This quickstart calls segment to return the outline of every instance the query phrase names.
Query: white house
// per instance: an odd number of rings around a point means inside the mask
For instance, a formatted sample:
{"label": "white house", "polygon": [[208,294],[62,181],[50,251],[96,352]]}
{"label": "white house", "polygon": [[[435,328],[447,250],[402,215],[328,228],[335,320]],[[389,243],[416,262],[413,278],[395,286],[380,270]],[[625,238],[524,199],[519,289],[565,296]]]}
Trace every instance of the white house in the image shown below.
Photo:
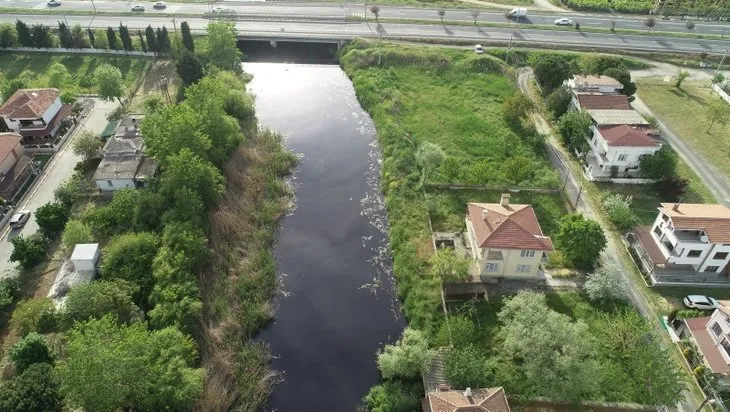
{"label": "white house", "polygon": [[635,249],[641,258],[645,271],[650,272],[653,283],[728,283],[726,269],[730,260],[730,208],[719,204],[696,204],[662,203],[657,218],[651,227],[640,227],[634,232],[635,240]]}
{"label": "white house", "polygon": [[638,177],[640,172],[640,162],[643,157],[653,154],[661,148],[662,144],[651,131],[644,128],[629,126],[625,124],[613,125],[591,126],[591,134],[587,141],[587,150],[584,161],[584,170],[589,180],[606,180],[614,178],[629,178]]}
{"label": "white house", "polygon": [[46,88],[42,89],[19,89],[7,99],[0,109],[0,128],[18,133],[23,137],[23,144],[40,143],[44,140],[52,140],[61,126],[61,122],[71,113],[71,107],[61,103],[59,90],[54,88]]}
{"label": "white house", "polygon": [[567,86],[572,90],[577,91],[609,93],[620,93],[624,86],[617,80],[609,76],[579,75],[574,75],[572,78],[566,81]]}
{"label": "white house", "polygon": [[730,301],[719,301],[719,307],[709,316],[683,319],[677,331],[680,337],[692,341],[702,355],[705,364],[713,374],[720,385],[726,388],[730,387]]}

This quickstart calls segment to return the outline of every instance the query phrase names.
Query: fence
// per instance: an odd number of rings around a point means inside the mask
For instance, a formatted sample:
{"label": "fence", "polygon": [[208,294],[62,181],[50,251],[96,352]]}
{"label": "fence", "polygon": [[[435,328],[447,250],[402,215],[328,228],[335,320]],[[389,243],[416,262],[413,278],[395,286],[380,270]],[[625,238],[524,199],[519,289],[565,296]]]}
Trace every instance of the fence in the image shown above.
{"label": "fence", "polygon": [[2,48],[1,51],[12,52],[48,53],[49,54],[71,54],[86,55],[90,54],[94,55],[113,56],[127,56],[150,57],[156,57],[156,54],[152,52],[130,51],[106,49],[84,48],[77,49],[61,48],[62,47],[54,48],[42,48],[20,47],[12,47],[10,48]]}
{"label": "fence", "polygon": [[724,100],[729,104],[730,104],[730,95],[722,89],[722,87],[718,84],[712,84],[712,89]]}

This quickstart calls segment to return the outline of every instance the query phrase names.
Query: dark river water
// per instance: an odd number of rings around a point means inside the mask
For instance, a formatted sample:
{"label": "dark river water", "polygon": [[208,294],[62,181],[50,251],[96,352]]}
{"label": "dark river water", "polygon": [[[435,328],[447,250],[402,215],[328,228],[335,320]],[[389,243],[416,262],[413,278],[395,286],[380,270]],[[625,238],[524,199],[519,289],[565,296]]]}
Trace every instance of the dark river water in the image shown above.
{"label": "dark river water", "polygon": [[255,76],[250,86],[256,97],[256,111],[262,126],[280,131],[286,137],[285,144],[302,157],[293,179],[296,192],[296,206],[284,220],[278,238],[277,255],[280,289],[276,299],[277,311],[274,322],[259,337],[270,344],[274,356],[273,367],[283,373],[283,382],[276,386],[267,410],[286,412],[292,411],[321,412],[354,411],[367,391],[379,379],[374,353],[385,344],[396,340],[404,326],[392,285],[391,275],[392,265],[387,243],[387,219],[379,188],[379,154],[373,122],[357,102],[351,82],[338,66],[261,63],[247,63],[244,68]]}

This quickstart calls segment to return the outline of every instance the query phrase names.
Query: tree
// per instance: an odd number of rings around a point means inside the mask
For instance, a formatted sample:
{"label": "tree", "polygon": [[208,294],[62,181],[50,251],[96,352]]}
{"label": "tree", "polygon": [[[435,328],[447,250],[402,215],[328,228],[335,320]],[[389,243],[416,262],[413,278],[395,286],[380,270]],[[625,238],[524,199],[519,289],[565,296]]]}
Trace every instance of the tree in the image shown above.
{"label": "tree", "polygon": [[135,295],[135,302],[139,303],[141,307],[145,307],[148,296],[153,287],[152,264],[159,245],[159,240],[156,234],[147,232],[138,233],[127,233],[113,237],[103,250],[102,259],[100,270],[102,279],[112,280],[121,279],[129,282],[137,287],[138,291]]}
{"label": "tree", "polygon": [[63,400],[59,390],[59,383],[53,371],[53,367],[47,363],[36,363],[27,368],[21,375],[0,386],[0,410],[7,412],[61,412],[63,408]]}
{"label": "tree", "polygon": [[40,48],[49,48],[55,46],[55,39],[50,30],[50,27],[41,24],[37,24],[31,27],[31,34],[33,45],[33,47]]}
{"label": "tree", "polygon": [[202,391],[203,371],[193,367],[197,355],[194,341],[173,327],[149,332],[145,323],[137,322],[130,325],[119,325],[109,315],[101,318],[78,324],[67,334],[67,359],[59,364],[58,372],[61,378],[63,392],[67,394],[67,401],[76,408],[92,411],[108,411],[128,408],[136,410],[191,410]]}
{"label": "tree", "polygon": [[111,202],[105,206],[88,209],[82,216],[82,220],[90,226],[93,231],[97,231],[107,235],[129,231],[135,227],[137,211],[140,203],[140,192],[131,188],[124,188],[119,190],[115,191]]}
{"label": "tree", "polygon": [[98,49],[109,49],[108,36],[107,31],[106,31],[102,29],[96,29],[94,37],[95,38],[94,47]]}
{"label": "tree", "polygon": [[113,100],[115,97],[122,105],[121,96],[123,95],[124,87],[124,81],[121,72],[118,68],[107,63],[103,63],[96,68],[93,74],[94,82],[97,87],[97,92],[102,100],[109,101]]}
{"label": "tree", "polygon": [[502,327],[499,333],[502,342],[500,352],[514,362],[520,365],[517,371],[522,384],[530,390],[531,395],[571,401],[580,401],[593,398],[598,384],[598,364],[592,357],[595,343],[586,324],[580,320],[573,322],[568,316],[555,312],[548,307],[544,295],[536,292],[523,291],[505,302],[498,315]]}
{"label": "tree", "polygon": [[0,312],[5,311],[20,295],[20,280],[16,277],[6,277],[0,280]]}
{"label": "tree", "polygon": [[624,301],[627,299],[626,292],[626,287],[620,273],[620,266],[613,264],[607,264],[600,267],[593,273],[588,276],[584,286],[586,292],[592,301],[605,302],[611,302]]}
{"label": "tree", "polygon": [[128,28],[120,23],[119,28],[119,36],[121,40],[123,49],[126,51],[132,51],[133,49],[131,37],[130,37]]}
{"label": "tree", "polygon": [[422,172],[421,181],[421,185],[426,181],[428,173],[432,170],[440,166],[443,161],[445,156],[443,150],[436,144],[429,142],[424,142],[419,147],[415,154],[416,161]]}
{"label": "tree", "polygon": [[587,219],[582,215],[578,213],[571,213],[563,217],[560,222],[559,230],[555,238],[558,247],[565,257],[578,267],[586,268],[590,268],[597,259],[608,243],[602,229],[596,221]]}
{"label": "tree", "polygon": [[190,149],[194,153],[206,154],[210,151],[212,144],[210,137],[203,131],[201,114],[184,102],[183,104],[165,106],[160,110],[147,116],[141,124],[141,133],[144,137],[147,152],[163,164],[167,163],[169,156],[179,153],[184,148]]}
{"label": "tree", "polygon": [[686,80],[690,75],[691,74],[687,71],[681,70],[674,76],[674,87],[681,89],[681,86],[684,80]]}
{"label": "tree", "polygon": [[379,18],[380,8],[378,5],[371,5],[370,7],[370,11],[375,17],[377,22]]}
{"label": "tree", "polygon": [[631,77],[630,72],[626,67],[612,67],[603,71],[603,75],[614,78],[620,82],[622,86],[621,94],[631,97],[636,93],[637,88],[636,84],[632,81]]}
{"label": "tree", "polygon": [[31,299],[22,301],[18,303],[14,311],[10,323],[11,327],[19,336],[25,336],[32,332],[47,333],[56,329],[56,315],[54,303],[50,298],[33,298]]}
{"label": "tree", "polygon": [[33,364],[40,363],[44,363],[53,364],[53,357],[49,348],[46,338],[42,335],[35,332],[32,332],[15,343],[10,350],[10,357],[14,364],[17,371],[22,372]]}
{"label": "tree", "polygon": [[161,177],[159,192],[170,199],[174,198],[176,192],[183,188],[189,189],[195,193],[199,194],[205,206],[209,209],[216,204],[225,190],[224,179],[217,168],[212,164],[202,159],[185,147],[179,154],[173,155],[168,158],[168,164]]}
{"label": "tree", "polygon": [[185,21],[183,21],[180,26],[181,33],[182,37],[182,41],[185,48],[191,52],[195,51],[194,45],[194,41],[190,29],[189,24]]}
{"label": "tree", "polygon": [[440,7],[437,11],[437,13],[439,16],[441,20],[442,25],[444,22],[443,20],[446,13],[445,9],[441,8]]}
{"label": "tree", "polygon": [[161,54],[167,54],[170,52],[171,44],[169,37],[169,33],[164,25],[161,29],[158,27],[156,37],[158,47]]}
{"label": "tree", "polygon": [[146,115],[151,115],[158,112],[164,108],[166,104],[163,98],[159,94],[150,95],[146,97],[142,104],[143,106],[143,110]]}
{"label": "tree", "polygon": [[651,155],[645,156],[640,160],[640,171],[642,176],[646,178],[658,180],[667,177],[672,176],[676,174],[676,167],[678,162],[676,153],[667,145],[663,145],[659,150]]}
{"label": "tree", "polygon": [[461,347],[448,349],[445,353],[443,364],[443,368],[444,376],[448,382],[456,388],[465,388],[469,387],[476,388],[488,387],[493,381],[485,352],[472,344]]}
{"label": "tree", "polygon": [[548,94],[563,84],[564,80],[570,79],[571,73],[570,64],[562,57],[550,54],[541,54],[536,60],[533,65],[533,71],[538,82],[543,89],[543,94]]}
{"label": "tree", "polygon": [[96,47],[95,36],[94,32],[91,28],[87,28],[87,33],[91,47]]}
{"label": "tree", "polygon": [[70,208],[83,197],[95,190],[96,186],[94,182],[80,173],[75,173],[71,178],[65,181],[55,189],[54,194],[55,200]]}
{"label": "tree", "polygon": [[71,49],[69,48],[73,48],[73,38],[71,32],[68,28],[65,23],[59,21],[59,38],[61,45],[61,47]]}
{"label": "tree", "polygon": [[561,86],[556,89],[547,96],[545,100],[545,104],[547,108],[552,115],[553,119],[558,119],[567,112],[572,99],[572,92],[567,87]]}
{"label": "tree", "polygon": [[689,180],[676,176],[667,176],[656,182],[655,186],[656,190],[661,194],[663,199],[674,201],[681,199],[689,185]]}
{"label": "tree", "polygon": [[70,211],[64,204],[57,202],[49,202],[38,208],[35,215],[36,221],[41,232],[48,237],[53,237],[63,230],[70,216]]}
{"label": "tree", "polygon": [[446,178],[449,182],[453,182],[458,179],[461,173],[461,162],[455,157],[451,156],[447,156],[441,166],[441,172]]}
{"label": "tree", "polygon": [[146,53],[148,50],[147,51],[147,46],[145,42],[145,38],[141,30],[138,30],[137,33],[139,39],[141,50]]}
{"label": "tree", "polygon": [[101,140],[97,134],[85,129],[79,136],[75,137],[72,145],[74,154],[82,157],[84,161],[88,161],[100,157],[101,144]]}
{"label": "tree", "polygon": [[18,33],[16,27],[9,23],[2,23],[0,26],[0,48],[6,48],[15,47],[19,45]]}
{"label": "tree", "polygon": [[369,412],[411,412],[419,409],[419,387],[418,383],[407,383],[399,381],[385,381],[372,387],[366,396],[363,400]]}
{"label": "tree", "polygon": [[454,282],[463,281],[467,279],[469,275],[468,273],[471,260],[459,255],[452,249],[438,249],[430,259],[431,269],[431,274],[444,282]]}
{"label": "tree", "polygon": [[148,49],[153,52],[158,53],[159,53],[159,46],[157,45],[155,33],[154,29],[149,24],[148,26],[145,30],[145,36],[147,41]]}
{"label": "tree", "polygon": [[102,280],[76,286],[69,291],[61,317],[64,328],[71,328],[77,322],[85,322],[92,319],[101,319],[108,314],[118,323],[133,323],[143,319],[143,313],[133,301],[132,296],[136,291],[136,287],[128,282],[121,280],[115,280],[109,281]]}
{"label": "tree", "polygon": [[71,80],[71,77],[67,69],[63,64],[56,62],[51,65],[47,73],[49,86],[60,89],[64,88]]}
{"label": "tree", "polygon": [[649,17],[645,19],[644,24],[647,28],[647,31],[649,31],[653,29],[656,25],[656,21],[653,17]]}
{"label": "tree", "polygon": [[377,363],[382,375],[386,379],[390,379],[396,377],[408,379],[417,377],[429,369],[431,361],[435,355],[434,351],[428,348],[428,341],[425,335],[421,332],[406,326],[401,337],[395,345],[386,345],[384,349],[377,354]]}
{"label": "tree", "polygon": [[71,31],[73,42],[73,46],[76,48],[85,48],[89,47],[89,42],[86,37],[86,30],[83,29],[81,25],[77,23],[72,27]]}
{"label": "tree", "polygon": [[62,236],[61,241],[64,250],[67,255],[70,255],[77,244],[93,243],[93,236],[90,227],[81,221],[79,220],[69,220],[66,224]]}
{"label": "tree", "polygon": [[12,96],[16,91],[20,89],[27,88],[28,84],[26,80],[22,78],[18,77],[18,78],[11,79],[5,82],[2,86],[2,97],[6,100]]}
{"label": "tree", "polygon": [[502,110],[505,120],[514,127],[521,127],[522,121],[534,110],[535,106],[533,101],[522,93],[520,92],[516,92],[502,103]]}
{"label": "tree", "polygon": [[33,47],[32,35],[28,26],[23,22],[19,20],[16,20],[16,29],[18,36],[18,41],[21,47]]}
{"label": "tree", "polygon": [[587,139],[590,135],[590,128],[592,124],[592,120],[589,114],[584,111],[570,111],[560,118],[557,129],[558,133],[561,137],[563,142],[568,148],[582,152],[584,151],[587,144]]}
{"label": "tree", "polygon": [[471,16],[473,17],[474,25],[478,24],[477,23],[477,20],[480,14],[480,11],[476,9],[472,9],[470,12]]}
{"label": "tree", "polygon": [[202,40],[203,60],[206,64],[225,70],[231,70],[237,73],[241,73],[241,60],[242,54],[237,45],[237,32],[233,23],[225,21],[211,21],[206,28],[207,36]]}
{"label": "tree", "polygon": [[117,39],[116,34],[113,29],[112,27],[108,27],[107,29],[106,36],[109,50],[110,49],[115,50],[118,48],[117,43]]}
{"label": "tree", "polygon": [[37,233],[27,237],[23,237],[22,235],[12,238],[11,242],[13,246],[13,250],[10,257],[10,262],[18,262],[22,268],[27,269],[42,261],[44,256],[46,255],[46,249],[49,243],[47,238],[39,233]]}
{"label": "tree", "polygon": [[185,85],[193,84],[202,78],[204,74],[202,64],[196,54],[186,49],[181,52],[176,65],[177,71]]}
{"label": "tree", "polygon": [[621,230],[628,230],[634,227],[636,223],[636,218],[630,208],[633,197],[628,195],[626,196],[617,193],[612,195],[608,195],[604,197],[602,204],[608,215],[610,220]]}
{"label": "tree", "polygon": [[705,133],[709,133],[712,127],[716,123],[725,126],[728,122],[730,115],[730,106],[723,100],[718,98],[711,100],[709,104],[707,104],[705,113],[709,126]]}

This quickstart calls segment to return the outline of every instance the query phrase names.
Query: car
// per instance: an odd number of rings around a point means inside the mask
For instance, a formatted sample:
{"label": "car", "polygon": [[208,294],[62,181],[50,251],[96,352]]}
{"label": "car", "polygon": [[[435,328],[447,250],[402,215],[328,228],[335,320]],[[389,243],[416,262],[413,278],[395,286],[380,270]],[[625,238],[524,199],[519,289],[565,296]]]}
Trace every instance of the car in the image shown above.
{"label": "car", "polygon": [[49,0],[47,3],[47,5],[51,7],[60,6],[62,2],[60,1],[62,0]]}
{"label": "car", "polygon": [[134,5],[131,9],[133,11],[144,11],[145,9],[143,5],[142,5],[136,4],[138,5]]}
{"label": "car", "polygon": [[483,47],[479,44],[478,44],[474,46],[474,52],[477,54],[483,54],[484,52],[484,51]]}
{"label": "car", "polygon": [[9,222],[12,229],[19,229],[23,227],[27,222],[31,216],[31,212],[27,210],[22,210],[12,216]]}
{"label": "car", "polygon": [[229,10],[221,6],[217,6],[213,8],[213,12],[216,13],[221,13],[226,11]]}
{"label": "car", "polygon": [[683,302],[686,307],[695,309],[704,310],[713,310],[719,306],[719,304],[714,298],[702,295],[689,295],[684,298]]}
{"label": "car", "polygon": [[165,2],[161,1],[157,1],[159,2],[154,3],[153,8],[156,9],[164,9],[167,7]]}
{"label": "car", "polygon": [[554,20],[554,24],[557,25],[568,26],[573,25],[573,23],[572,19],[568,18],[562,18]]}

